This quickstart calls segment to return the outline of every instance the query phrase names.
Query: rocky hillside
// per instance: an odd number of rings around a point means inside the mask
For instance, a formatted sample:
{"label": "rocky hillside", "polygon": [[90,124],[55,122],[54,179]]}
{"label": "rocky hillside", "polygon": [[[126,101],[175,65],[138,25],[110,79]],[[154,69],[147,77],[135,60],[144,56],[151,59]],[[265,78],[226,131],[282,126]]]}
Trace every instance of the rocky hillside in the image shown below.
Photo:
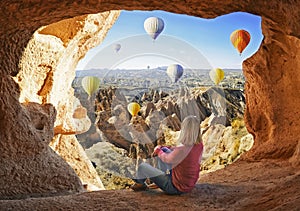
{"label": "rocky hillside", "polygon": [[195,115],[203,121],[210,116],[210,120],[206,126],[205,131],[209,127],[216,124],[221,124],[225,126],[230,126],[232,121],[243,117],[245,106],[245,98],[242,90],[224,89],[215,87],[209,88],[196,88],[191,90],[185,89],[181,89],[177,92],[173,93],[168,93],[161,91],[151,90],[134,97],[129,101],[134,101],[139,103],[141,107],[138,116],[132,117],[127,109],[128,101],[122,90],[115,88],[100,89],[95,98],[95,104],[87,100],[85,95],[77,96],[85,107],[90,111],[88,115],[96,127],[92,127],[87,133],[79,135],[78,138],[84,148],[89,148],[95,143],[103,139],[114,144],[119,147],[129,150],[130,146],[137,137],[132,136],[133,130],[141,131],[147,136],[143,137],[144,140],[137,141],[142,143],[146,140],[155,143],[159,140],[163,141],[163,128],[169,128],[175,131],[180,130],[180,123],[187,115]]}
{"label": "rocky hillside", "polygon": [[[120,177],[127,178],[133,178],[135,166],[143,159],[147,159],[151,160],[151,155],[154,147],[158,144],[175,145],[180,129],[181,122],[185,116],[192,115],[197,115],[202,121],[201,126],[205,148],[202,163],[202,173],[210,172],[224,167],[233,162],[244,152],[249,150],[253,143],[253,138],[247,131],[243,119],[245,100],[244,94],[242,90],[225,89],[218,87],[183,89],[169,93],[161,91],[152,90],[140,94],[130,98],[131,101],[139,102],[141,109],[137,116],[131,116],[127,109],[128,97],[122,90],[110,87],[111,88],[100,89],[95,98],[95,104],[86,99],[86,95],[82,95],[78,96],[89,111],[89,115],[94,124],[88,132],[77,136],[78,140],[86,150],[88,157],[97,164],[97,169],[106,188],[123,188],[127,185],[128,180],[120,180]],[[110,183],[119,183],[115,186]]]}

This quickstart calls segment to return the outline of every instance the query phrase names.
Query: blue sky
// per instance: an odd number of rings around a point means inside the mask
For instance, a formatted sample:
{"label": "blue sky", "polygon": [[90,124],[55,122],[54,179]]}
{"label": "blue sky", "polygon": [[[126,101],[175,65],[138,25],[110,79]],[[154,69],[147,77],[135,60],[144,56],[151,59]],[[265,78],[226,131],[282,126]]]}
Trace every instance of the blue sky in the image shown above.
{"label": "blue sky", "polygon": [[[261,27],[261,18],[258,16],[241,12],[233,13],[218,17],[214,19],[206,19],[160,11],[122,11],[120,16],[107,35],[104,41],[98,46],[90,50],[77,66],[77,70],[87,69],[114,68],[144,68],[148,66],[154,67],[167,65],[169,63],[184,63],[183,66],[205,68],[228,68],[241,69],[243,60],[254,54],[258,49],[263,38]],[[237,29],[246,29],[251,35],[251,41],[241,55],[241,57],[231,43],[229,38],[231,33]],[[144,20],[152,15],[163,19],[165,25],[164,29],[158,38],[153,42],[151,38],[146,33],[144,29]],[[119,42],[122,46],[117,54],[113,49],[113,45]]]}

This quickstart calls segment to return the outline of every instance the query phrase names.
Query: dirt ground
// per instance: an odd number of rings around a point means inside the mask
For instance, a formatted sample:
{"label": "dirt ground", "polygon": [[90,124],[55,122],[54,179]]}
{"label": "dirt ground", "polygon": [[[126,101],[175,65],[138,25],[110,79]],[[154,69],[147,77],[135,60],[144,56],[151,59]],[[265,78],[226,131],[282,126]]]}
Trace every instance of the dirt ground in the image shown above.
{"label": "dirt ground", "polygon": [[31,198],[20,200],[4,200],[0,201],[0,210],[290,210],[300,210],[300,169],[291,167],[288,162],[275,160],[265,160],[259,162],[239,161],[221,170],[201,176],[199,182],[191,193],[175,196],[166,195],[158,189],[141,192],[133,192],[131,189],[88,192],[72,195],[57,196],[44,198]]}

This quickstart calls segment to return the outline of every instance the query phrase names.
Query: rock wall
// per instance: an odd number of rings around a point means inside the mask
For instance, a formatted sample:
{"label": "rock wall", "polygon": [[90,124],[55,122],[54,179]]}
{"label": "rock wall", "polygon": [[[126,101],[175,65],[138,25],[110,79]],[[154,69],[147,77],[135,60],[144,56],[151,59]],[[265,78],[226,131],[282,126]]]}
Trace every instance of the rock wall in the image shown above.
{"label": "rock wall", "polygon": [[[89,49],[97,45],[105,36],[111,26],[119,15],[119,11],[114,11],[91,15],[86,15],[60,21],[41,28],[36,31],[31,39],[25,49],[19,65],[20,70],[15,79],[21,88],[19,102],[36,102],[41,104],[50,103],[56,108],[57,113],[54,125],[54,137],[50,145],[58,154],[72,166],[84,185],[89,189],[89,186],[100,189],[105,189],[96,171],[85,154],[83,149],[76,139],[75,134],[79,134],[87,131],[90,127],[91,123],[86,110],[74,96],[74,91],[71,86],[72,82],[75,77],[75,68],[80,58],[84,56],[85,52]],[[77,112],[81,110],[81,115]]]}
{"label": "rock wall", "polygon": [[[105,36],[111,26],[119,15],[119,10],[91,15],[84,15],[54,23],[39,29],[33,34],[22,54],[19,63],[19,72],[14,77],[10,77],[4,86],[13,84],[8,82],[13,79],[18,85],[19,92],[14,94],[14,89],[9,87],[10,91],[1,90],[1,118],[1,151],[5,151],[1,155],[1,179],[5,184],[0,187],[0,198],[8,198],[34,196],[40,196],[59,193],[63,194],[84,191],[83,187],[89,190],[100,190],[104,187],[95,169],[86,155],[82,147],[76,139],[75,134],[86,132],[92,123],[87,116],[87,111],[74,96],[74,92],[71,86],[72,82],[75,77],[75,68],[80,58],[91,48],[97,45]],[[14,104],[8,105],[7,93],[12,94]]]}
{"label": "rock wall", "polygon": [[[87,0],[79,2],[70,0],[36,1],[21,0],[17,1],[1,0],[0,5],[2,9],[0,21],[1,25],[0,34],[0,147],[0,198],[15,198],[33,195],[40,196],[50,195],[54,193],[71,193],[82,191],[82,185],[74,170],[50,148],[49,143],[53,138],[63,135],[73,135],[78,132],[83,131],[88,127],[88,120],[83,124],[79,124],[73,116],[74,111],[80,106],[74,107],[72,96],[71,82],[74,76],[74,69],[79,59],[83,57],[87,51],[101,41],[118,15],[118,9],[164,10],[207,18],[212,18],[225,14],[237,11],[242,11],[256,14],[261,16],[263,33],[265,37],[261,46],[256,54],[244,62],[243,67],[246,80],[246,121],[248,130],[255,136],[254,146],[242,159],[259,159],[268,158],[289,159],[295,165],[299,165],[300,151],[300,121],[298,107],[300,103],[300,75],[296,73],[300,66],[299,62],[300,32],[300,1],[296,0],[253,1],[231,0],[224,1],[210,0],[193,0],[153,1],[127,0],[119,2],[114,0],[104,1]],[[97,29],[84,34],[84,27],[89,24]],[[48,41],[44,37],[55,40],[55,50]],[[73,17],[77,18],[57,23],[56,22]],[[43,44],[35,45],[36,40],[40,40]],[[95,38],[91,37],[93,33],[99,35]],[[86,15],[105,12],[99,15]],[[47,26],[36,32],[41,26]],[[84,119],[84,115],[78,115]]]}
{"label": "rock wall", "polygon": [[285,34],[284,28],[269,20],[263,22],[262,27],[265,38],[259,51],[251,58],[244,62],[243,67],[245,76],[247,81],[246,86],[246,91],[247,107],[245,117],[248,127],[249,132],[253,133],[255,137],[255,146],[251,152],[247,156],[254,159],[271,158],[288,158],[294,155],[299,159],[299,155],[294,154],[298,144],[299,151],[299,135],[300,130],[299,123],[299,117],[300,113],[298,107],[300,100],[300,77],[297,71],[300,66],[300,41],[297,37]]}

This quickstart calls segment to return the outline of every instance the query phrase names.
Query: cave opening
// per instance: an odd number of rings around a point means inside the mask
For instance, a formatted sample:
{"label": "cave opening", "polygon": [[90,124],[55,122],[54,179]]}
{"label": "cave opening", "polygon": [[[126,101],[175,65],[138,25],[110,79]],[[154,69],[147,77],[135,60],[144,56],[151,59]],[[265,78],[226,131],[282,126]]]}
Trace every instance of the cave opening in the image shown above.
{"label": "cave opening", "polygon": [[[159,138],[167,142],[177,137],[182,119],[189,114],[201,117],[204,142],[208,147],[202,165],[202,172],[210,172],[224,167],[238,158],[242,152],[250,149],[254,140],[247,131],[242,116],[246,104],[243,91],[244,87],[244,77],[242,71],[242,62],[256,52],[260,45],[262,38],[260,23],[260,17],[245,13],[234,13],[211,19],[204,19],[160,11],[145,12],[139,11],[112,11],[103,13],[86,15],[64,20],[38,29],[26,48],[20,65],[21,70],[15,80],[23,87],[20,97],[20,102],[52,103],[57,110],[57,117],[54,126],[54,138],[50,144],[51,148],[64,158],[78,174],[84,184],[99,184],[98,179],[83,178],[85,173],[80,172],[76,162],[88,162],[87,171],[92,171],[91,166],[96,168],[106,189],[118,189],[125,188],[130,180],[133,167],[127,163],[137,164],[137,150],[143,152],[140,159],[146,159]],[[254,36],[242,55],[237,52],[232,45],[229,38],[231,31],[244,27],[251,25],[248,30]],[[165,22],[165,27],[157,39],[153,40],[144,30],[143,23],[148,16],[161,16]],[[82,87],[82,79],[89,75],[100,78],[100,88],[89,97]],[[175,83],[165,74],[168,64],[181,64],[183,68],[182,77]],[[140,136],[152,141],[152,146],[136,144],[128,131],[128,124],[138,131]],[[209,76],[209,71],[221,67],[225,73],[223,81],[216,85]],[[142,108],[137,117],[133,118],[127,110],[127,103],[137,100]],[[76,146],[78,140],[86,154],[75,162],[73,158],[82,152],[67,152],[69,147]],[[115,116],[125,111],[125,124],[119,125]],[[226,19],[237,25],[226,24],[224,32],[220,33]],[[112,95],[117,95],[123,100],[112,100]],[[151,109],[158,111],[150,115]],[[128,28],[128,20],[133,26]],[[106,64],[99,67],[99,62]],[[71,146],[63,142],[70,142]],[[240,20],[239,16],[246,17]],[[136,129],[138,124],[142,127]],[[121,48],[116,46],[121,43]],[[202,39],[200,35],[205,35]]]}
{"label": "cave opening", "polygon": [[[260,45],[263,38],[260,25],[261,17],[246,13],[238,12],[218,17],[214,19],[203,19],[160,11],[145,12],[139,11],[122,11],[118,19],[101,44],[88,51],[84,58],[80,60],[76,68],[76,76],[72,85],[76,96],[87,109],[89,117],[94,123],[87,132],[77,135],[78,140],[84,148],[92,162],[96,163],[96,169],[107,189],[120,189],[128,186],[128,178],[132,178],[132,173],[138,159],[151,162],[151,153],[158,140],[169,143],[178,136],[179,126],[185,115],[196,115],[203,120],[201,125],[203,133],[204,142],[207,147],[202,160],[202,173],[208,173],[225,167],[238,159],[241,155],[252,147],[254,141],[252,135],[248,133],[243,118],[245,106],[244,86],[245,80],[242,70],[242,62],[256,52]],[[239,28],[247,29],[251,35],[251,42],[242,55],[237,54],[229,39],[230,33]],[[165,21],[165,27],[156,39],[152,39],[146,32],[143,26],[144,22],[149,17],[159,17]],[[166,73],[169,64],[180,64],[184,66],[184,75],[177,83],[173,83]],[[94,93],[88,93],[83,87],[82,78],[95,77],[100,78],[100,83]],[[138,124],[145,125],[139,130],[144,133],[143,138],[151,140],[151,146],[146,145],[142,140],[136,141],[128,126],[133,126]],[[216,85],[210,75],[210,71],[218,67],[224,69],[225,76],[221,83]],[[132,116],[126,106],[131,102],[137,102],[141,108],[137,118]],[[164,123],[153,127],[153,120],[156,113],[160,114],[159,121]],[[117,95],[122,95],[122,100],[117,101],[112,98]],[[125,114],[120,120],[120,104]],[[164,121],[173,115],[172,123]],[[154,115],[149,114],[149,109],[155,110]],[[185,89],[185,96],[178,94]],[[196,109],[192,105],[194,101],[197,105]],[[206,35],[200,36],[202,30]],[[186,30],[193,32],[185,34]],[[129,156],[129,160],[123,156]],[[177,106],[179,110],[173,109]],[[119,125],[121,120],[123,125]]]}

